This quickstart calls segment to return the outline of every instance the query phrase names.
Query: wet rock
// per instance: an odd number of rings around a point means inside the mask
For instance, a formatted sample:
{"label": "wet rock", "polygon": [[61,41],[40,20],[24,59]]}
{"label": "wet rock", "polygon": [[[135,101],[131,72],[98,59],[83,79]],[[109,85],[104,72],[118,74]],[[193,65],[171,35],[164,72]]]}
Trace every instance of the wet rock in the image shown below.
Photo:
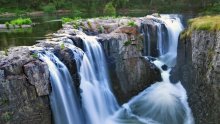
{"label": "wet rock", "polygon": [[165,71],[168,69],[168,66],[164,64],[164,66],[163,64],[161,68]]}

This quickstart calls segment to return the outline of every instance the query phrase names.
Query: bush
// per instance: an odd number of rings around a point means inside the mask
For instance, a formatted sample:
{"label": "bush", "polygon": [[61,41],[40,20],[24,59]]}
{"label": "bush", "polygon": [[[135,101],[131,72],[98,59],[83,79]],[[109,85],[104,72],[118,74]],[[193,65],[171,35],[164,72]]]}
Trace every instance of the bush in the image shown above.
{"label": "bush", "polygon": [[116,16],[116,8],[114,7],[112,2],[110,2],[106,4],[104,10],[104,14],[107,16]]}
{"label": "bush", "polygon": [[125,42],[124,45],[124,46],[128,46],[132,44],[132,42],[133,41],[129,40]]}
{"label": "bush", "polygon": [[5,26],[7,27],[8,30],[10,27],[10,23],[9,22],[5,22]]}
{"label": "bush", "polygon": [[74,20],[72,18],[64,17],[61,19],[63,24],[64,23],[72,22]]}
{"label": "bush", "polygon": [[29,18],[23,18],[25,19],[21,18],[20,18],[10,21],[10,24],[15,25],[19,25],[20,26],[25,24],[30,25],[32,24],[32,20]]}
{"label": "bush", "polygon": [[130,21],[130,23],[129,21],[127,25],[132,27],[136,26],[136,23],[134,21]]}
{"label": "bush", "polygon": [[42,7],[42,10],[47,13],[54,13],[56,10],[56,8],[54,4],[53,3],[49,3],[49,4]]}

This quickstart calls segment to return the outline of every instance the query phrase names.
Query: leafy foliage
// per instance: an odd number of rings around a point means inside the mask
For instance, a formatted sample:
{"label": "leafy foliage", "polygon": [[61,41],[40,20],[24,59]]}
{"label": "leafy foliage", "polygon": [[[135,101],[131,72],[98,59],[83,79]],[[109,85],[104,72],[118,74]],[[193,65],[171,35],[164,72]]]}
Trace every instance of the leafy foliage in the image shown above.
{"label": "leafy foliage", "polygon": [[10,23],[9,22],[5,22],[5,26],[7,27],[8,30],[10,27]]}
{"label": "leafy foliage", "polygon": [[10,112],[6,112],[2,114],[1,117],[5,122],[7,122],[11,120],[12,118],[12,113]]}
{"label": "leafy foliage", "polygon": [[42,7],[42,10],[47,13],[54,13],[56,10],[56,8],[54,4],[52,3],[50,3]]}
{"label": "leafy foliage", "polygon": [[132,27],[137,26],[135,22],[134,21],[130,21],[130,23],[129,21],[127,25]]}
{"label": "leafy foliage", "polygon": [[31,25],[32,24],[32,20],[29,18],[20,18],[10,21],[10,24],[13,25],[20,25],[18,26],[26,24]]}
{"label": "leafy foliage", "polygon": [[37,53],[33,53],[31,56],[36,59],[38,58],[38,54]]}
{"label": "leafy foliage", "polygon": [[60,46],[61,50],[64,50],[65,48],[65,46],[63,42]]}
{"label": "leafy foliage", "polygon": [[116,8],[114,7],[112,2],[110,2],[106,4],[104,10],[104,14],[107,16],[116,16]]}
{"label": "leafy foliage", "polygon": [[130,40],[129,40],[125,42],[124,45],[124,46],[128,46],[131,45],[132,41]]}

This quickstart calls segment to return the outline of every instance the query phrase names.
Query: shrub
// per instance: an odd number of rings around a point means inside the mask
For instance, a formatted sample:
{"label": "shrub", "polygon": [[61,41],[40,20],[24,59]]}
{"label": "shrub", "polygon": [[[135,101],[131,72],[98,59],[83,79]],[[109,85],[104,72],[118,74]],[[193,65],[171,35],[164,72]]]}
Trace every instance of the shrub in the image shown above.
{"label": "shrub", "polygon": [[125,46],[131,45],[132,41],[130,40],[129,40],[125,42],[124,45]]}
{"label": "shrub", "polygon": [[60,46],[61,50],[64,50],[65,46],[63,42]]}
{"label": "shrub", "polygon": [[63,24],[64,23],[72,22],[74,20],[72,18],[64,17],[61,19]]}
{"label": "shrub", "polygon": [[49,3],[49,4],[42,7],[42,10],[46,13],[54,13],[56,10],[56,8],[54,4],[53,3]]}
{"label": "shrub", "polygon": [[31,56],[35,59],[39,58],[38,57],[38,54],[37,53],[33,53]]}
{"label": "shrub", "polygon": [[12,113],[10,112],[6,112],[2,114],[1,117],[5,122],[7,122],[11,120],[12,118]]}
{"label": "shrub", "polygon": [[10,27],[10,23],[9,22],[5,22],[5,26],[7,27],[8,30]]}
{"label": "shrub", "polygon": [[8,52],[9,52],[7,48],[4,48],[4,55],[7,56],[8,56]]}
{"label": "shrub", "polygon": [[92,23],[89,21],[87,21],[87,24],[90,29],[92,29]]}
{"label": "shrub", "polygon": [[130,23],[129,21],[127,25],[132,27],[136,26],[136,23],[134,21],[130,21]]}
{"label": "shrub", "polygon": [[62,24],[63,23],[73,22],[81,19],[81,17],[76,17],[72,19],[73,18],[65,17],[64,17],[60,20],[62,20]]}
{"label": "shrub", "polygon": [[116,16],[116,8],[114,7],[112,2],[110,2],[106,4],[104,10],[104,14],[107,16]]}
{"label": "shrub", "polygon": [[10,21],[10,24],[15,25],[19,25],[20,26],[26,24],[31,25],[32,23],[31,19],[29,18],[23,18],[25,19],[21,18],[20,18]]}
{"label": "shrub", "polygon": [[101,33],[103,33],[105,29],[103,29],[105,28],[101,25],[98,26],[98,31]]}

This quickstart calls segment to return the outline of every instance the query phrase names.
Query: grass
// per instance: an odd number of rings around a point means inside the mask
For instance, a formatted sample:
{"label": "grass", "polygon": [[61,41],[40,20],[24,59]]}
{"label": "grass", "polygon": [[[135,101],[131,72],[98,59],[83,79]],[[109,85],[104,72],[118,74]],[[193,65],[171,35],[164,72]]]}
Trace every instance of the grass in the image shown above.
{"label": "grass", "polygon": [[73,22],[81,19],[81,17],[76,17],[72,18],[66,17],[64,17],[61,19],[63,24],[66,23]]}
{"label": "grass", "polygon": [[200,17],[192,19],[189,20],[188,23],[192,30],[206,30],[215,31],[219,31],[220,29],[220,16],[202,16],[204,17]]}
{"label": "grass", "polygon": [[182,31],[181,38],[187,37],[185,36],[190,36],[192,33],[192,31],[197,30],[213,31],[220,31],[220,16],[218,15],[214,16],[205,16],[199,17],[192,19],[189,20],[188,23],[189,26],[188,29],[183,32]]}

